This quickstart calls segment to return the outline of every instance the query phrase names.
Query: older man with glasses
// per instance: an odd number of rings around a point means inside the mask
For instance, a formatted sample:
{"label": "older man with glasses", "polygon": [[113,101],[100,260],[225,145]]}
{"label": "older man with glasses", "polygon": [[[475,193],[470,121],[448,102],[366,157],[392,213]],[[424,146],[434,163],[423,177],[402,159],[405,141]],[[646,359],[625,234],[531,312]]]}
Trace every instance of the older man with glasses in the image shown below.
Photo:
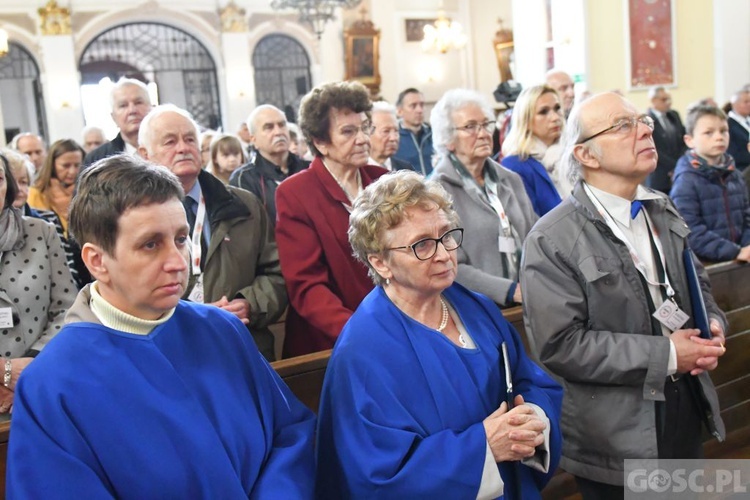
{"label": "older man with glasses", "polygon": [[624,497],[624,459],[688,459],[702,456],[702,427],[721,440],[726,432],[719,413],[717,394],[707,371],[714,370],[725,351],[723,344],[727,322],[711,295],[706,272],[688,248],[687,226],[667,196],[639,185],[656,169],[657,155],[653,137],[654,121],[649,115],[638,115],[634,105],[616,94],[608,93],[594,96],[573,109],[563,136],[562,168],[578,179],[572,196],[541,218],[527,237],[520,279],[525,292],[524,311],[530,346],[547,369],[562,380],[566,395],[561,416],[565,446],[561,466],[575,476],[584,499]]}
{"label": "older man with glasses", "polygon": [[472,90],[456,89],[446,93],[433,108],[431,115],[434,145],[441,157],[433,173],[434,177],[452,197],[455,209],[464,222],[466,240],[458,252],[458,282],[470,289],[485,294],[501,307],[523,302],[523,296],[519,282],[519,267],[523,241],[538,218],[520,176],[502,167],[491,159],[492,149],[492,134],[495,124],[492,108],[482,95]]}
{"label": "older man with glasses", "polygon": [[371,130],[370,139],[371,146],[370,153],[370,164],[379,165],[391,171],[402,170],[412,170],[413,168],[410,163],[394,156],[399,147],[400,140],[398,119],[396,113],[396,108],[392,105],[384,101],[378,101],[373,103],[373,107],[371,113],[371,122],[372,126]]}

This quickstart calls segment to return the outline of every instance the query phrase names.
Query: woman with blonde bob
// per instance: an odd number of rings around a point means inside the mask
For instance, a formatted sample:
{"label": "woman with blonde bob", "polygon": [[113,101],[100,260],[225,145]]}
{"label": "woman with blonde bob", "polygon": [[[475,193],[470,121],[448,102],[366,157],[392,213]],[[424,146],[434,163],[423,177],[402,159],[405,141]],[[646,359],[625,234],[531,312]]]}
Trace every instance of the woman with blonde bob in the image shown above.
{"label": "woman with blonde bob", "polygon": [[[444,188],[414,172],[400,171],[377,180],[356,198],[350,219],[349,240],[357,259],[366,265],[376,287],[368,294],[348,321],[335,345],[326,373],[319,414],[317,494],[318,498],[495,498],[513,489],[516,498],[535,498],[551,476],[560,457],[559,413],[562,394],[559,386],[527,357],[518,335],[491,300],[454,283],[457,269],[456,252],[463,242],[463,230]],[[510,411],[504,399],[507,389],[501,345],[506,347],[514,391]]]}
{"label": "woman with blonde bob", "polygon": [[495,127],[493,111],[486,99],[475,90],[455,89],[445,93],[432,110],[430,119],[433,131],[433,146],[443,156],[433,171],[433,178],[441,184],[452,197],[455,209],[463,220],[467,241],[458,251],[459,283],[474,291],[487,295],[501,307],[523,302],[523,296],[519,282],[519,268],[523,243],[528,233],[538,218],[526,193],[521,178],[492,160],[492,132]]}
{"label": "woman with blonde bob", "polygon": [[559,97],[554,89],[546,85],[537,85],[526,89],[521,93],[514,107],[510,131],[502,146],[503,158],[501,162],[503,166],[519,174],[523,180],[528,195],[532,202],[535,211],[540,217],[559,204],[563,197],[567,197],[572,190],[562,179],[558,166],[561,151],[559,141],[564,125],[564,116]]}

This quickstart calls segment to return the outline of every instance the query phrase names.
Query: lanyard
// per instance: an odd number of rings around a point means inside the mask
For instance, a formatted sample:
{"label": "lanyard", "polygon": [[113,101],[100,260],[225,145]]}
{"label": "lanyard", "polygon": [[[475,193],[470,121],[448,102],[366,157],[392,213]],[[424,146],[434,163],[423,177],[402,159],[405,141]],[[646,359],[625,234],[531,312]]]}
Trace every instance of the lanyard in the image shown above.
{"label": "lanyard", "polygon": [[486,193],[491,206],[498,216],[500,220],[500,224],[503,236],[510,237],[512,236],[511,226],[503,207],[502,203],[497,194],[497,185],[490,175],[484,175],[485,181]]}
{"label": "lanyard", "polygon": [[201,193],[199,200],[193,233],[191,236],[192,258],[192,273],[197,276],[201,274],[201,270],[200,266],[202,257],[202,251],[201,242],[203,231],[203,226],[206,214],[206,207],[203,194]]}
{"label": "lanyard", "polygon": [[651,280],[648,275],[648,270],[646,265],[638,254],[635,248],[622,231],[616,222],[594,194],[585,182],[583,186],[587,194],[616,237],[622,241],[626,246],[628,250],[635,267],[647,283],[654,286],[663,287],[668,298],[672,298],[675,294],[666,273],[666,264],[663,249],[659,238],[654,236],[646,210],[642,210],[645,220],[652,248],[656,253],[655,257],[659,260],[663,274],[662,276],[657,276],[655,280]]}

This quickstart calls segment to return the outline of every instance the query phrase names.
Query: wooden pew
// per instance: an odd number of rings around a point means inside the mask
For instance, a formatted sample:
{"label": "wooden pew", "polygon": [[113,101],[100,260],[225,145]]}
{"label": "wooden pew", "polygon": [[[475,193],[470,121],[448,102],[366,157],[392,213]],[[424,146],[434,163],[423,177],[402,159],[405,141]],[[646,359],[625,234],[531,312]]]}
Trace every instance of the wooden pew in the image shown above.
{"label": "wooden pew", "polygon": [[[720,444],[707,435],[704,449],[708,458],[746,458],[750,441],[750,347],[750,264],[722,263],[708,267],[715,299],[729,319],[730,327],[727,333],[727,353],[722,358],[718,368],[711,375],[719,394],[724,422],[727,427],[728,439]],[[271,364],[292,391],[302,402],[317,413],[324,376],[331,350],[278,361]],[[560,471],[543,492],[544,499],[576,498],[576,486],[570,474]],[[4,498],[6,459],[10,422],[0,422],[0,498]],[[521,307],[504,310],[504,315],[517,330],[527,345]],[[283,323],[277,326],[283,331]]]}

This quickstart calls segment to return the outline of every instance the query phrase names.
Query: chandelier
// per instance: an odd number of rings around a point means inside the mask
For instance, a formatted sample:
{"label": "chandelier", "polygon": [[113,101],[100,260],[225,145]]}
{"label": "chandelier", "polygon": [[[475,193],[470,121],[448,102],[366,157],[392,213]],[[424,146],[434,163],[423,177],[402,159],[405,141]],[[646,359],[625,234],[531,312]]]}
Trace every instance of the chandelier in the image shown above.
{"label": "chandelier", "polygon": [[444,54],[453,49],[460,49],[464,47],[467,42],[467,37],[463,32],[462,26],[457,22],[452,22],[450,18],[446,17],[445,13],[441,8],[438,12],[438,17],[434,24],[430,25],[425,25],[423,29],[424,33],[424,37],[421,43],[422,50],[426,52],[437,52]]}
{"label": "chandelier", "polygon": [[353,8],[360,4],[362,0],[271,0],[271,8],[278,10],[292,8],[298,10],[300,14],[299,21],[310,25],[319,40],[325,28],[326,23],[334,19],[334,12],[336,8]]}
{"label": "chandelier", "polygon": [[7,55],[9,50],[8,34],[5,29],[0,28],[0,57],[3,57]]}

